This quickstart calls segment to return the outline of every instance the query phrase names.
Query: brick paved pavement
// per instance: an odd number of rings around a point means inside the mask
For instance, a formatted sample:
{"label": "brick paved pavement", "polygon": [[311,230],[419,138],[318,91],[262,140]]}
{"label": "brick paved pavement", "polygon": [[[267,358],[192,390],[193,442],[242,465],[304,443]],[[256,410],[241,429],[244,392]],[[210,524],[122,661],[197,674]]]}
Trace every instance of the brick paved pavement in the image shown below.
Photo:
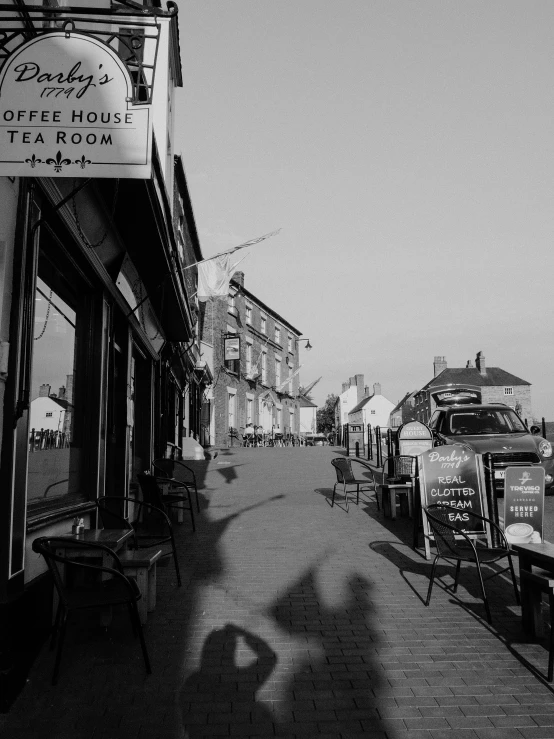
{"label": "brick paved pavement", "polygon": [[119,738],[178,739],[220,736],[351,737],[356,735],[384,739],[554,739],[554,703],[552,690],[535,671],[545,672],[547,653],[543,645],[524,642],[510,584],[498,577],[490,586],[494,625],[488,628],[474,580],[464,576],[457,597],[436,586],[430,608],[423,605],[431,565],[410,549],[410,522],[385,520],[372,501],[350,506],[348,514],[328,503],[334,479],[330,462],[336,449],[302,448],[228,450],[202,468],[203,509],[195,536],[187,524],[179,527],[180,555],[184,570],[183,587],[177,590],[171,565],[160,569],[158,604],[145,629],[155,672],[146,678],[138,644],[124,629],[123,616],[107,633],[70,629],[58,687],[48,684],[54,655],[45,648],[10,714],[0,717],[1,739],[112,739]]}

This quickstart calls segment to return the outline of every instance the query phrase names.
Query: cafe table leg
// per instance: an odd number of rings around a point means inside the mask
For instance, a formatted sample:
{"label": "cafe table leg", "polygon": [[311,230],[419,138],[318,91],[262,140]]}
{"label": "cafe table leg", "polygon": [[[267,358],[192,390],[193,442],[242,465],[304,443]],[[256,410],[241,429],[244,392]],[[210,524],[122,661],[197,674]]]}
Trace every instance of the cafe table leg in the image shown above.
{"label": "cafe table leg", "polygon": [[[520,585],[522,624],[523,630],[531,636],[540,638],[544,636],[544,628],[542,616],[542,593],[539,589],[534,587],[524,578],[520,577]],[[523,553],[519,552],[519,562],[520,572],[524,570],[532,573],[532,566]]]}
{"label": "cafe table leg", "polygon": [[138,586],[142,596],[137,602],[137,606],[140,620],[143,625],[147,623],[147,616],[149,600],[149,574],[146,568],[138,568],[135,575]]}
{"label": "cafe table leg", "polygon": [[148,572],[148,601],[147,610],[150,612],[154,610],[156,606],[156,599],[157,577],[157,567],[155,562]]}

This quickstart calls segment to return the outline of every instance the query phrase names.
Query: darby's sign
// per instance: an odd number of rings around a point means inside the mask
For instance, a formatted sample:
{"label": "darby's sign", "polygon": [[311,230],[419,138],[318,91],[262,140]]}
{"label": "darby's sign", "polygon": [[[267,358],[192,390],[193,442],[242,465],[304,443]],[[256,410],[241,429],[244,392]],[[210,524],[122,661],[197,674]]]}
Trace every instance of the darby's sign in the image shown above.
{"label": "darby's sign", "polygon": [[139,178],[150,178],[152,135],[151,112],[149,105],[132,105],[132,83],[128,70],[114,51],[93,37],[76,33],[53,32],[34,39],[20,47],[9,57],[0,73],[0,176]]}

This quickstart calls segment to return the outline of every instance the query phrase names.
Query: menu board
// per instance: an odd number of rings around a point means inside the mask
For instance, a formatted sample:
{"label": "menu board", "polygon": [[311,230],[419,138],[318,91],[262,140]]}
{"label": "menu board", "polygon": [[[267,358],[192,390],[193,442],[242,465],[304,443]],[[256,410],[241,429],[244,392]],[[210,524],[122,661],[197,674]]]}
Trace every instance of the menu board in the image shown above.
{"label": "menu board", "polygon": [[417,456],[433,448],[433,438],[432,433],[428,426],[418,421],[413,421],[405,424],[400,427],[398,433],[398,446],[400,455]]}
{"label": "menu board", "polygon": [[505,475],[504,512],[504,532],[509,543],[541,543],[543,538],[545,471],[541,466],[507,467]]}
{"label": "menu board", "polygon": [[[475,518],[470,526],[469,510],[483,516],[487,516],[486,500],[484,494],[484,477],[481,456],[471,450],[459,445],[444,445],[424,453],[419,458],[419,476],[421,503],[423,508],[433,504],[451,505],[453,511],[449,516],[449,521],[463,532],[470,535],[490,535],[484,521],[477,523]],[[427,556],[430,556],[429,544],[432,534],[424,515],[423,520]]]}

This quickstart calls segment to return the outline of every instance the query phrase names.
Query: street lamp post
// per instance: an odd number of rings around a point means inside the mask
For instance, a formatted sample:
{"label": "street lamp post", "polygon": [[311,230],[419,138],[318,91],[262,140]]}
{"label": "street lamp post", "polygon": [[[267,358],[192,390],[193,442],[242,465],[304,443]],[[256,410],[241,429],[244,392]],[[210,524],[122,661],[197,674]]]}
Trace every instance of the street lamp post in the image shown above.
{"label": "street lamp post", "polygon": [[312,349],[312,346],[309,339],[296,339],[295,342],[297,344],[303,341],[307,342],[305,348],[308,352],[309,351]]}

